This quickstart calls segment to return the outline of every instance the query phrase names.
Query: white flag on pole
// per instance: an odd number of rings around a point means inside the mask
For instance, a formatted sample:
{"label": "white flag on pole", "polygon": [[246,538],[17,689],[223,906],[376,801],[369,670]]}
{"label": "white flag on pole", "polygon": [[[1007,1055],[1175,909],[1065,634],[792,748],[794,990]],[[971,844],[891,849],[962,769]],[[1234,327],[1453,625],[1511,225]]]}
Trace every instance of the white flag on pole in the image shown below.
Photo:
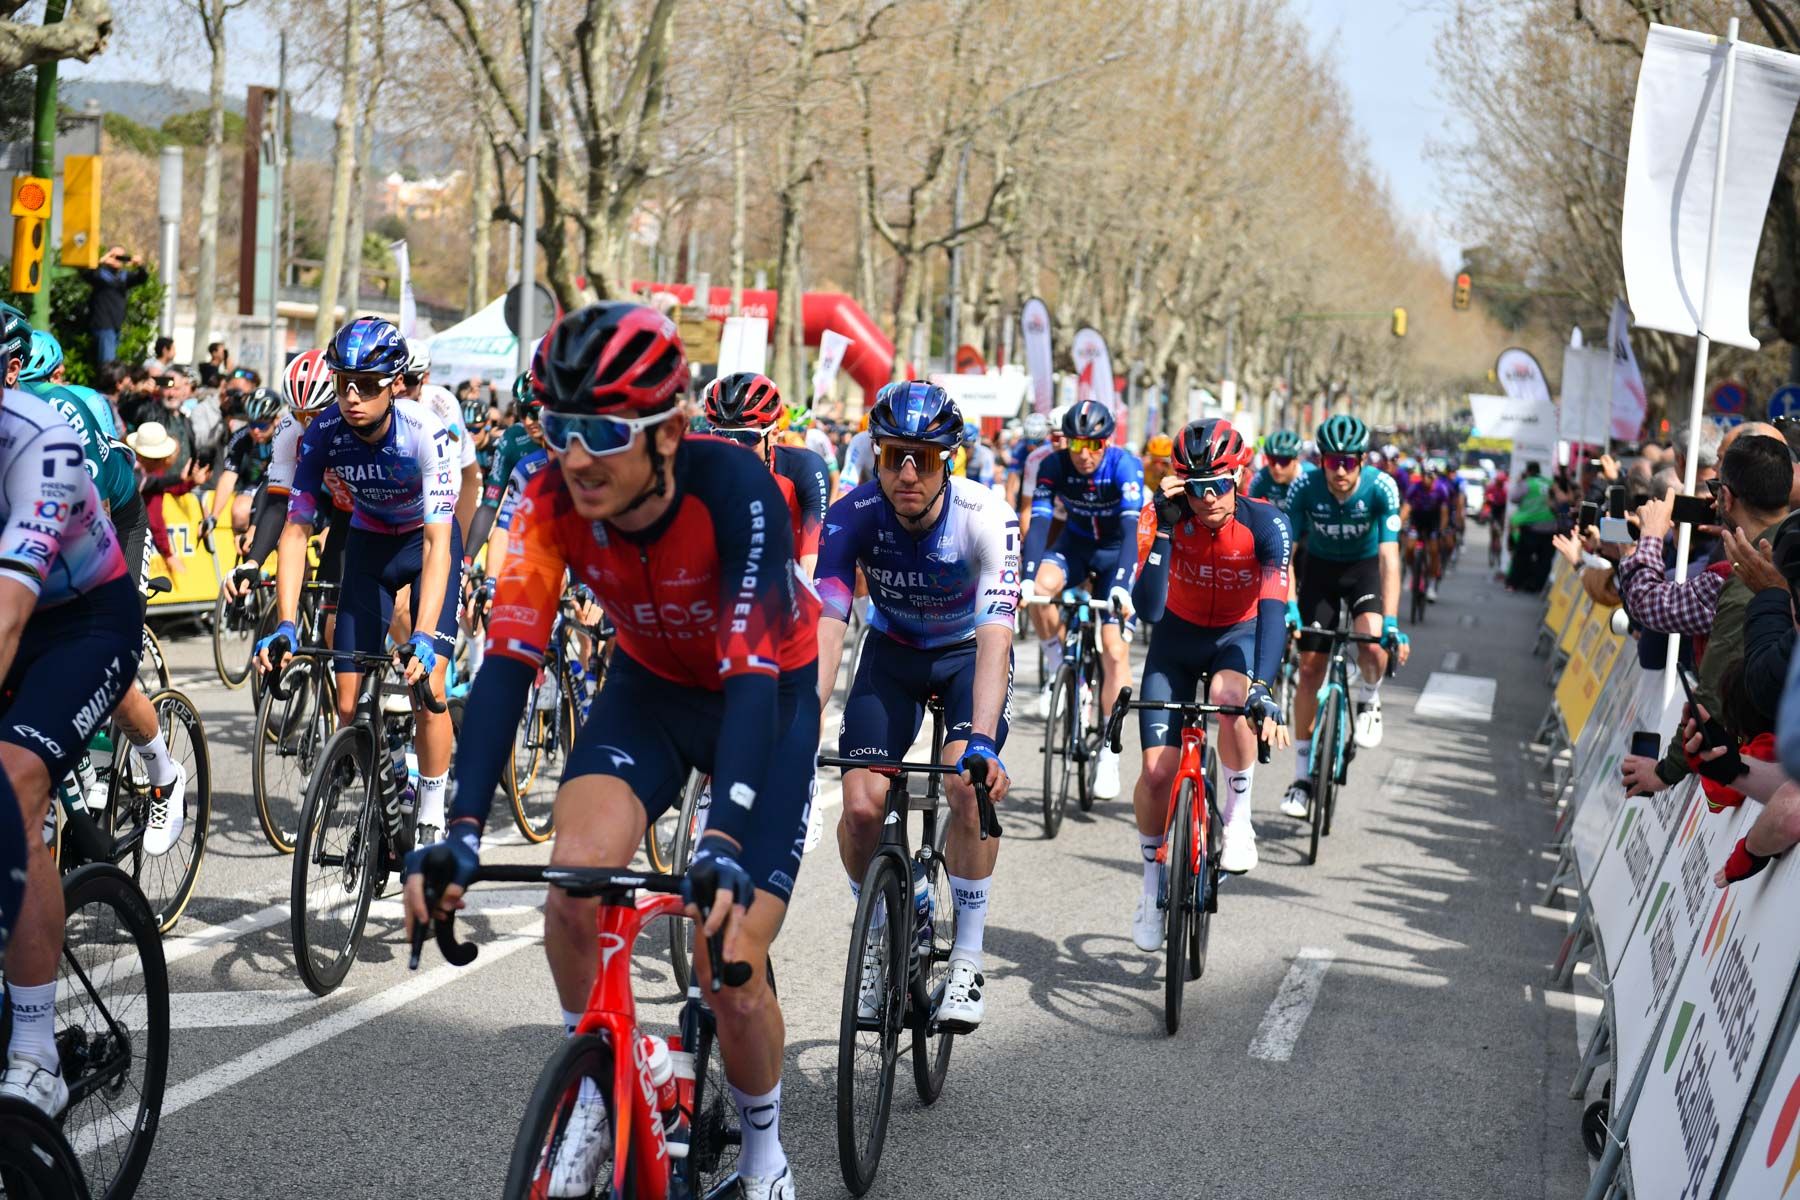
{"label": "white flag on pole", "polygon": [[1613,362],[1611,353],[1606,349],[1586,348],[1572,343],[1564,349],[1561,383],[1560,437],[1569,441],[1590,445],[1605,446],[1609,436],[1613,392],[1612,381]]}
{"label": "white flag on pole", "polygon": [[416,304],[410,277],[409,252],[407,242],[402,239],[389,244],[396,264],[399,286],[399,329],[403,338],[411,338],[415,335],[417,323]]}
{"label": "white flag on pole", "polygon": [[815,405],[829,395],[842,364],[844,354],[853,339],[834,330],[822,331],[820,342],[818,363],[813,378],[813,401]]}
{"label": "white flag on pole", "polygon": [[1612,367],[1611,436],[1619,441],[1636,441],[1640,436],[1647,409],[1646,391],[1629,336],[1630,314],[1623,300],[1615,298],[1608,333]]}
{"label": "white flag on pole", "polygon": [[1033,298],[1026,302],[1021,310],[1020,319],[1027,372],[1031,381],[1034,411],[1047,415],[1054,406],[1053,360],[1050,317],[1047,307],[1041,299]]}
{"label": "white flag on pole", "polygon": [[[1623,209],[1623,258],[1629,304],[1638,326],[1692,337],[1703,331],[1711,340],[1750,349],[1760,346],[1749,327],[1749,291],[1768,200],[1800,92],[1800,57],[1740,41],[1729,52],[1736,56],[1721,211],[1712,212],[1723,110],[1727,41],[1719,37],[1653,24],[1646,38],[1635,99]],[[1718,231],[1710,294],[1707,290],[1709,228],[1716,222]]]}

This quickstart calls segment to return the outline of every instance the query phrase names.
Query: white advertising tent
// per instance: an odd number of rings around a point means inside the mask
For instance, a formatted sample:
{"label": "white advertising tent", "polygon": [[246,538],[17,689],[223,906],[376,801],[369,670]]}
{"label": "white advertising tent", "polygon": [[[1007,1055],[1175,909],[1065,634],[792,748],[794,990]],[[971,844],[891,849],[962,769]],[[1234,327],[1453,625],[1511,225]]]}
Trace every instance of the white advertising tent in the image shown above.
{"label": "white advertising tent", "polygon": [[452,388],[464,380],[474,378],[492,383],[504,394],[516,373],[517,339],[507,326],[503,313],[504,299],[503,295],[463,321],[432,337],[429,343],[434,383]]}

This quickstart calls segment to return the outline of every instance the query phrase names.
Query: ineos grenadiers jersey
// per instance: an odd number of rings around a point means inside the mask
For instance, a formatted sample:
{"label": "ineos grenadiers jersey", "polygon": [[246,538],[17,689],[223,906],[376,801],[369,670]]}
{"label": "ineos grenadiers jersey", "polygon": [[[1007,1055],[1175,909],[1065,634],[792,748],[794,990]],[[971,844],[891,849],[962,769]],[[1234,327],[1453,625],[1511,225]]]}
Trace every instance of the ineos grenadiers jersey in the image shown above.
{"label": "ineos grenadiers jersey", "polygon": [[37,596],[36,608],[54,608],[126,574],[126,566],[118,538],[85,467],[81,437],[48,402],[16,389],[7,389],[0,403],[0,576],[23,584]]}
{"label": "ineos grenadiers jersey", "polygon": [[457,448],[454,456],[456,470],[464,469],[476,462],[476,452],[473,440],[465,426],[460,405],[449,390],[435,384],[426,384],[420,390],[419,400],[439,421],[449,433],[451,442]]}
{"label": "ineos grenadiers jersey", "polygon": [[[1121,447],[1108,446],[1092,475],[1079,474],[1068,451],[1059,451],[1048,456],[1039,468],[1031,506],[1033,550],[1041,529],[1047,537],[1048,524],[1060,499],[1066,517],[1064,530],[1109,546],[1118,543],[1129,530],[1135,532],[1143,500],[1143,471],[1140,459]],[[1036,559],[1042,556],[1028,552],[1026,557]]]}
{"label": "ineos grenadiers jersey", "polygon": [[495,521],[497,528],[510,530],[513,516],[529,482],[550,461],[547,452],[540,448],[520,459],[514,469],[505,489]]}
{"label": "ineos grenadiers jersey", "polygon": [[302,436],[288,510],[289,522],[318,526],[317,497],[326,470],[334,471],[353,497],[351,527],[377,533],[408,533],[427,525],[453,521],[457,496],[457,483],[447,432],[427,408],[408,399],[395,399],[385,435],[375,445],[366,442],[345,423],[340,409],[330,409],[315,419]]}
{"label": "ineos grenadiers jersey", "polygon": [[1248,494],[1251,499],[1267,500],[1287,514],[1294,493],[1302,480],[1319,470],[1315,464],[1302,461],[1299,465],[1299,473],[1287,484],[1278,483],[1273,478],[1269,467],[1265,464],[1255,474],[1250,485]]}
{"label": "ineos grenadiers jersey", "polygon": [[1304,540],[1308,558],[1337,562],[1355,562],[1375,557],[1382,543],[1397,543],[1401,526],[1399,491],[1393,479],[1381,471],[1365,466],[1351,495],[1341,505],[1331,494],[1324,471],[1315,472],[1303,478],[1290,495],[1288,514],[1296,543]]}
{"label": "ineos grenadiers jersey", "polygon": [[809,449],[778,444],[773,449],[772,471],[792,483],[801,523],[796,532],[796,558],[819,554],[821,530],[830,500],[828,471],[824,460]]}
{"label": "ineos grenadiers jersey", "polygon": [[[274,496],[289,496],[293,489],[296,474],[300,441],[305,429],[292,411],[285,411],[271,440],[271,456],[265,480],[269,493]],[[350,512],[353,504],[350,492],[333,471],[327,470],[323,477],[323,485],[336,511]],[[325,411],[336,412],[335,403]]]}
{"label": "ineos grenadiers jersey", "polygon": [[904,646],[933,650],[967,642],[981,625],[1015,625],[1020,596],[1018,519],[999,495],[970,480],[951,477],[938,521],[920,536],[905,529],[876,481],[862,485],[829,508],[816,576],[823,614],[846,622],[854,599],[857,567],[863,570],[872,604],[871,626]]}

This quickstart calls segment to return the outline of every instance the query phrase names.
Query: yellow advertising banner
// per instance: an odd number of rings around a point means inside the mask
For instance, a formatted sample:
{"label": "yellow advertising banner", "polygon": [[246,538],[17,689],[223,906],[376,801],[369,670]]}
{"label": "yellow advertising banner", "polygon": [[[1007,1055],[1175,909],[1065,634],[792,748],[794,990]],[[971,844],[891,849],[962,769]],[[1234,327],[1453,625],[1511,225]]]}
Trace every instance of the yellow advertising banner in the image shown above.
{"label": "yellow advertising banner", "polygon": [[1550,588],[1545,623],[1548,629],[1559,636],[1563,632],[1570,613],[1577,597],[1582,592],[1577,572],[1568,568],[1559,557],[1557,575]]}
{"label": "yellow advertising banner", "polygon": [[225,528],[215,530],[212,539],[218,558],[207,552],[200,539],[204,511],[199,497],[190,492],[179,496],[164,494],[160,499],[174,557],[175,571],[168,570],[161,556],[152,551],[150,577],[169,577],[174,585],[171,591],[153,597],[150,607],[188,607],[198,605],[212,606],[218,594],[220,579],[234,568],[237,562],[235,545],[226,520]]}
{"label": "yellow advertising banner", "polygon": [[1590,601],[1571,626],[1574,636],[1570,656],[1556,687],[1555,698],[1570,744],[1577,741],[1594,710],[1624,646],[1624,639],[1610,632],[1610,609],[1597,608]]}

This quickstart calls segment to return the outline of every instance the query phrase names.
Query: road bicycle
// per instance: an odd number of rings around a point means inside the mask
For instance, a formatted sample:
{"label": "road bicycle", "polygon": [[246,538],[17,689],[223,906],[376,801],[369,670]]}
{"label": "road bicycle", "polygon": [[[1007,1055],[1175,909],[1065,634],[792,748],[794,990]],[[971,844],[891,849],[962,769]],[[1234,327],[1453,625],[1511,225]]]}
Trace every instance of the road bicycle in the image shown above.
{"label": "road bicycle", "polygon": [[611,629],[585,626],[577,619],[578,608],[593,598],[584,586],[564,590],[539,672],[530,687],[504,784],[518,829],[529,843],[546,842],[554,832],[554,799],[562,769],[604,676]]}
{"label": "road bicycle", "polygon": [[12,1097],[0,1097],[0,1195],[15,1200],[87,1200],[90,1195],[79,1162],[57,1124],[28,1102]]}
{"label": "road bicycle", "polygon": [[[837,1137],[841,1174],[852,1195],[863,1196],[874,1183],[885,1139],[902,1032],[910,1029],[914,1084],[922,1103],[932,1104],[941,1094],[957,1029],[938,1024],[934,1016],[944,994],[957,924],[943,853],[950,822],[941,798],[941,777],[959,772],[957,767],[940,764],[944,740],[943,702],[936,696],[927,701],[932,723],[930,763],[820,756],[820,766],[871,771],[888,779],[881,839],[863,874],[851,935],[841,1007],[837,1072]],[[1002,835],[985,783],[986,763],[977,759],[973,773],[983,839]],[[911,774],[926,776],[917,852],[909,849],[907,817],[914,805],[906,781]]]}
{"label": "road bicycle", "polygon": [[[598,1178],[610,1181],[594,1193],[618,1200],[662,1200],[678,1196],[712,1200],[738,1194],[737,1162],[742,1140],[725,1082],[714,1017],[696,979],[687,988],[677,1035],[666,1040],[675,1063],[675,1106],[664,1110],[649,1069],[650,1038],[639,1028],[633,984],[631,948],[647,923],[684,917],[681,876],[621,868],[483,865],[474,883],[549,884],[574,897],[598,899],[599,970],[578,1027],[543,1067],[520,1124],[502,1195],[509,1200],[546,1196],[555,1160],[584,1088],[598,1094],[612,1123],[611,1163]],[[427,907],[434,909],[455,867],[446,849],[427,853],[421,869]],[[448,963],[464,967],[477,958],[478,946],[455,940],[453,915],[432,923],[437,945]],[[707,937],[710,961],[717,965],[710,990],[749,982],[750,965],[724,961],[721,934]],[[410,966],[417,970],[427,930],[423,923],[414,930]]]}
{"label": "road bicycle", "polygon": [[1423,624],[1429,604],[1428,588],[1431,582],[1429,550],[1425,539],[1415,534],[1412,539],[1410,562],[1409,593],[1410,597],[1409,624]]}
{"label": "road bicycle", "polygon": [[1091,811],[1094,801],[1094,784],[1104,733],[1100,709],[1102,663],[1098,644],[1100,621],[1097,613],[1114,611],[1111,598],[1096,598],[1083,588],[1066,588],[1054,596],[1027,596],[1025,605],[1056,604],[1061,608],[1064,628],[1062,662],[1051,683],[1042,753],[1042,821],[1046,839],[1058,836],[1071,789],[1075,791],[1081,811]]}
{"label": "road bicycle", "polygon": [[[647,829],[645,848],[652,870],[679,875],[686,871],[694,847],[705,828],[711,801],[711,776],[691,769],[679,805],[674,805]],[[669,958],[677,988],[684,990],[690,982],[693,947],[692,922],[677,918],[669,923]]]}
{"label": "road bicycle", "polygon": [[[308,784],[298,830],[291,880],[291,933],[299,974],[308,989],[323,997],[340,985],[355,959],[372,901],[414,845],[416,816],[406,754],[415,734],[413,713],[388,714],[381,701],[388,672],[394,669],[391,653],[336,653],[335,658],[352,660],[365,674],[356,719],[333,734],[320,751]],[[432,693],[428,676],[409,689],[415,702],[438,714],[448,710]],[[323,647],[305,647],[299,652],[317,657],[332,657]],[[270,683],[271,693],[286,686],[285,674]],[[397,652],[410,658],[409,646]]]}
{"label": "road bicycle", "polygon": [[[1211,924],[1224,874],[1220,867],[1219,840],[1223,830],[1219,807],[1218,760],[1206,736],[1205,719],[1208,714],[1252,718],[1244,706],[1215,704],[1201,700],[1185,702],[1132,701],[1132,688],[1121,688],[1108,721],[1107,738],[1115,754],[1122,751],[1122,729],[1128,711],[1145,710],[1179,714],[1181,743],[1177,769],[1171,784],[1163,843],[1156,854],[1161,879],[1157,904],[1164,914],[1165,954],[1165,1029],[1171,1036],[1179,1030],[1185,985],[1203,976],[1207,962]],[[1258,738],[1258,762],[1270,761],[1270,747]],[[1202,674],[1195,695],[1207,696],[1210,678]]]}
{"label": "road bicycle", "polygon": [[[1321,837],[1330,835],[1338,789],[1346,782],[1348,766],[1355,756],[1353,710],[1350,698],[1350,645],[1382,645],[1382,636],[1354,633],[1346,607],[1341,606],[1336,630],[1314,625],[1303,627],[1302,632],[1327,637],[1331,642],[1326,678],[1320,688],[1313,733],[1309,776],[1312,788],[1309,813],[1310,837],[1307,864],[1317,864]],[[1396,668],[1396,653],[1389,651],[1386,675],[1392,676]]]}

